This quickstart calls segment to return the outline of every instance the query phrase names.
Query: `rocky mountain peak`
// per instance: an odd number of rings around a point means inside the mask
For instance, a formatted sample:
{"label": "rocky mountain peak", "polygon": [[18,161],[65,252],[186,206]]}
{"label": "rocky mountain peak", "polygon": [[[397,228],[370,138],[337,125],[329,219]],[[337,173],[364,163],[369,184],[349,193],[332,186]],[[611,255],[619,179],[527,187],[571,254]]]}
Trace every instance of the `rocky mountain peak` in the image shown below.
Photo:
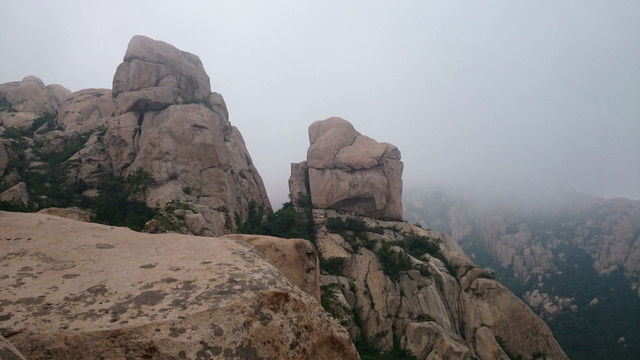
{"label": "rocky mountain peak", "polygon": [[211,92],[209,77],[206,73],[200,60],[196,55],[180,50],[169,44],[146,37],[137,35],[131,39],[124,57],[124,61],[118,67],[114,76],[112,93],[117,105],[117,113],[123,113],[131,111],[140,112],[161,110],[172,104],[187,102],[206,102]]}
{"label": "rocky mountain peak", "polygon": [[396,146],[386,143],[381,143],[361,134],[347,121],[337,116],[321,121],[315,121],[309,128],[309,136],[310,146],[308,150],[306,163],[292,164],[292,175],[290,181],[290,192],[294,201],[303,196],[310,196],[314,208],[352,211],[359,215],[380,219],[395,220],[402,220],[402,177],[403,165],[399,151]]}
{"label": "rocky mountain peak", "polygon": [[271,208],[261,177],[253,164],[240,133],[229,121],[226,105],[221,95],[211,91],[210,79],[198,57],[166,43],[143,36],[133,36],[122,61],[115,71],[112,89],[85,89],[72,93],[58,85],[45,86],[41,79],[31,76],[21,81],[0,85],[0,192],[26,179],[46,178],[36,184],[25,182],[31,193],[29,202],[42,207],[76,205],[50,199],[63,191],[51,194],[51,181],[56,182],[62,190],[91,198],[97,196],[99,185],[114,177],[126,178],[141,171],[150,175],[153,184],[139,198],[151,208],[159,208],[176,229],[198,235],[219,235],[235,232],[234,216],[247,217],[250,202],[267,209]]}

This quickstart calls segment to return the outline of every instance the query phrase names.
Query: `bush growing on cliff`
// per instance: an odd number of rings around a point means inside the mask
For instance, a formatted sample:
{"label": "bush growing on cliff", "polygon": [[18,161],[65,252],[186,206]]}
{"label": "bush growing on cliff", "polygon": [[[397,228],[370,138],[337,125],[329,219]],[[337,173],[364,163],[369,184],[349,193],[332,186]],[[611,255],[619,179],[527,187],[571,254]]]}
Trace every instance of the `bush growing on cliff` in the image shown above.
{"label": "bush growing on cliff", "polygon": [[379,259],[383,265],[385,274],[392,278],[396,278],[400,272],[409,270],[412,268],[412,264],[411,260],[407,254],[403,251],[397,251],[393,249],[389,243],[383,242],[380,248],[377,253]]}
{"label": "bush growing on cliff", "polygon": [[117,226],[126,226],[134,230],[139,231],[143,229],[146,222],[154,217],[156,211],[148,207],[145,202],[140,200],[145,198],[146,190],[156,182],[151,174],[140,168],[138,168],[135,172],[125,177],[120,176],[116,177],[112,176],[98,185],[99,196],[92,203],[91,207],[96,213],[95,221],[102,223]]}
{"label": "bush growing on cliff", "polygon": [[263,206],[259,205],[254,201],[250,201],[247,218],[243,221],[237,211],[234,215],[236,225],[238,233],[267,235],[285,238],[301,238],[309,240],[313,242],[315,239],[315,229],[311,214],[310,201],[308,207],[303,198],[299,203],[297,207],[303,211],[298,211],[291,201],[283,204],[281,208],[275,212],[266,212]]}
{"label": "bush growing on cliff", "polygon": [[440,245],[442,240],[436,239],[432,239],[428,237],[422,236],[417,235],[413,233],[403,239],[402,243],[402,247],[406,249],[412,256],[417,257],[427,254],[437,257],[441,252]]}
{"label": "bush growing on cliff", "polygon": [[13,111],[13,104],[4,96],[0,96],[0,111],[9,111],[7,112]]}

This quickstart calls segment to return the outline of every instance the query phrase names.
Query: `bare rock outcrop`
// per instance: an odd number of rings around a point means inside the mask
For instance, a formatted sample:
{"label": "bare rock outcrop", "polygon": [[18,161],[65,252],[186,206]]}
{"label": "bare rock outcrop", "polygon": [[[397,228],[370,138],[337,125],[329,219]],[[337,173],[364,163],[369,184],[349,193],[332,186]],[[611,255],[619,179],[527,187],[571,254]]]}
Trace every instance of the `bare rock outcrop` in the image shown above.
{"label": "bare rock outcrop", "polygon": [[69,94],[60,106],[57,122],[63,130],[84,133],[95,130],[99,127],[106,127],[106,121],[108,117],[112,116],[115,110],[115,103],[112,95],[112,91],[108,89],[85,89]]}
{"label": "bare rock outcrop", "polygon": [[60,105],[64,99],[71,91],[59,85],[50,85],[46,86],[39,77],[31,76],[27,76],[21,81],[13,82],[0,85],[0,97],[4,97],[11,105],[11,109],[3,109],[18,113],[30,113],[36,116],[46,113],[57,113]]}
{"label": "bare rock outcrop", "polygon": [[2,201],[19,204],[25,206],[29,205],[29,198],[27,186],[24,182],[19,182],[19,183],[11,187],[0,194],[0,201]]}
{"label": "bare rock outcrop", "polygon": [[[250,201],[270,209],[270,204],[261,178],[253,164],[240,132],[230,124],[225,103],[220,94],[210,92],[209,78],[197,56],[177,49],[169,44],[136,35],[130,42],[123,62],[114,75],[115,116],[108,119],[104,143],[108,144],[110,167],[115,175],[126,175],[140,168],[150,172],[157,183],[147,195],[146,200],[150,206],[163,208],[172,201],[189,202],[195,214],[190,214],[185,221],[190,232],[198,235],[211,236],[234,232],[235,226],[232,218],[236,212],[245,217]],[[94,157],[102,158],[102,148],[97,148]]]}
{"label": "bare rock outcrop", "polygon": [[0,226],[3,230],[3,245],[0,249],[0,265],[4,269],[0,281],[0,334],[29,359],[146,358],[161,359],[232,358],[324,359],[357,359],[358,355],[346,331],[327,315],[315,299],[291,283],[253,247],[245,242],[226,238],[214,239],[173,234],[153,235],[133,232],[127,229],[73,221],[44,214],[23,214],[0,212]]}
{"label": "bare rock outcrop", "polygon": [[21,181],[34,178],[45,179],[43,184],[39,183],[30,200],[45,208],[56,203],[47,192],[52,181],[70,197],[96,197],[100,184],[111,178],[123,179],[144,169],[154,181],[144,193],[135,194],[136,200],[145,201],[149,207],[161,209],[172,224],[171,229],[203,236],[216,236],[235,232],[235,213],[242,219],[248,216],[249,204],[254,203],[268,210],[271,206],[262,180],[252,161],[239,130],[231,125],[223,96],[211,91],[210,80],[197,56],[178,49],[169,44],[142,36],[134,36],[129,43],[124,59],[114,74],[113,89],[85,89],[72,93],[57,85],[45,86],[40,79],[30,76],[19,82],[0,84],[0,170],[0,189],[5,190]]}
{"label": "bare rock outcrop", "polygon": [[246,242],[254,247],[259,251],[288,279],[301,289],[320,301],[320,268],[316,248],[308,240],[300,239],[285,239],[276,237],[260,235],[233,234],[222,237]]}
{"label": "bare rock outcrop", "polygon": [[50,207],[38,211],[38,213],[56,216],[65,218],[77,221],[90,222],[92,216],[91,212],[87,210],[83,210],[79,208],[75,207],[64,208]]}
{"label": "bare rock outcrop", "polygon": [[[394,345],[394,338],[400,340],[401,346],[412,353],[419,359],[506,359],[506,350],[512,354],[530,358],[535,354],[546,354],[547,359],[567,359],[548,327],[525,303],[469,260],[460,247],[451,237],[404,222],[388,221],[357,216],[352,213],[329,210],[313,209],[313,215],[317,226],[316,241],[327,262],[339,265],[321,276],[326,301],[333,301],[335,308],[345,309],[335,313],[353,337],[362,336],[383,351],[390,351]],[[341,218],[345,224],[351,219],[351,223],[362,222],[355,230],[331,230],[336,218]],[[430,247],[429,253],[416,252],[415,249]]]}
{"label": "bare rock outcrop", "polygon": [[169,44],[138,35],[132,38],[125,54],[123,63],[118,66],[113,82],[113,93],[117,106],[117,113],[154,111],[161,110],[173,104],[187,102],[203,102],[210,96],[210,82],[200,60],[196,55],[180,50]]}
{"label": "bare rock outcrop", "polygon": [[[290,182],[290,192],[294,201],[300,197],[309,195],[315,208],[351,211],[363,216],[391,220],[402,220],[402,178],[403,164],[400,160],[400,151],[393,145],[386,143],[379,143],[372,139],[359,133],[348,121],[334,117],[323,121],[316,121],[309,128],[310,146],[308,150],[306,163],[292,164],[292,174]],[[304,192],[308,188],[308,193]]]}

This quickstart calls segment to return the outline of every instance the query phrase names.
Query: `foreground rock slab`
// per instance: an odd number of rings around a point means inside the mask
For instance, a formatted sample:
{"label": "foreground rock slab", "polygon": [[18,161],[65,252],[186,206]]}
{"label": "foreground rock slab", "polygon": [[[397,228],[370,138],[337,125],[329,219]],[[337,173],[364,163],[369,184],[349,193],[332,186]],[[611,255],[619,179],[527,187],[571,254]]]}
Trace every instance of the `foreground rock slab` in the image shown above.
{"label": "foreground rock slab", "polygon": [[113,359],[136,358],[164,359],[229,358],[328,359],[357,359],[358,355],[345,330],[326,314],[315,299],[292,284],[253,247],[245,242],[231,239],[216,239],[173,234],[153,235],[133,232],[127,229],[74,221],[45,214],[24,214],[0,212],[0,269],[0,333],[28,359]]}

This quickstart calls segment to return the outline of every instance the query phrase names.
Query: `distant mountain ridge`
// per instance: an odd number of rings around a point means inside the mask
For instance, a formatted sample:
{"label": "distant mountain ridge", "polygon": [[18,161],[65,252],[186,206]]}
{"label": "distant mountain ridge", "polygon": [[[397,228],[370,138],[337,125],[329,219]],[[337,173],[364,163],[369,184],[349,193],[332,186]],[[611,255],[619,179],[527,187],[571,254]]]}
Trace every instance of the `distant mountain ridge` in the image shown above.
{"label": "distant mountain ridge", "polygon": [[[640,353],[640,328],[630,315],[640,313],[640,201],[619,198],[605,199],[583,194],[567,193],[547,203],[533,202],[526,203],[506,202],[482,203],[441,190],[412,192],[409,202],[405,202],[407,218],[452,235],[475,262],[496,272],[498,278],[548,321],[557,339],[571,358],[598,358],[599,351],[605,351],[616,358],[633,358]],[[608,317],[607,328],[597,324],[596,318]],[[607,335],[594,338],[596,329]],[[582,334],[586,340],[579,339],[578,334]],[[589,323],[578,326],[581,320]]]}

